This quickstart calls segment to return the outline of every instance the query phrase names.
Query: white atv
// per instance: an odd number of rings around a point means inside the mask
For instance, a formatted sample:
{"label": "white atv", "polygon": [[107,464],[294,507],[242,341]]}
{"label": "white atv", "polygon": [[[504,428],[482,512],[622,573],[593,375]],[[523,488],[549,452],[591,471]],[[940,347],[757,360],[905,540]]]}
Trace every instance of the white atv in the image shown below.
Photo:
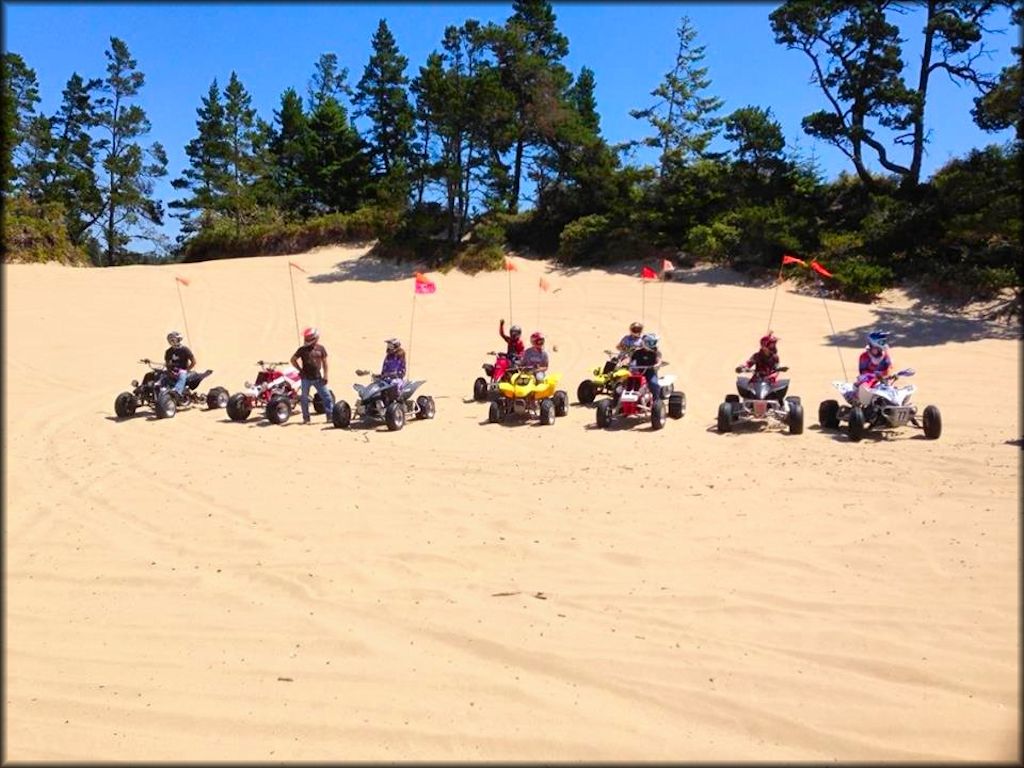
{"label": "white atv", "polygon": [[897,378],[914,376],[914,369],[904,369],[888,377],[878,377],[870,378],[858,384],[842,381],[833,381],[833,385],[843,397],[844,405],[835,400],[824,400],[819,407],[819,424],[826,429],[839,429],[841,421],[846,421],[849,438],[855,442],[861,440],[868,429],[894,429],[909,425],[922,429],[927,439],[937,439],[941,435],[942,427],[940,410],[934,405],[925,406],[919,422],[917,405],[910,402],[911,396],[916,390],[915,384],[896,386]]}

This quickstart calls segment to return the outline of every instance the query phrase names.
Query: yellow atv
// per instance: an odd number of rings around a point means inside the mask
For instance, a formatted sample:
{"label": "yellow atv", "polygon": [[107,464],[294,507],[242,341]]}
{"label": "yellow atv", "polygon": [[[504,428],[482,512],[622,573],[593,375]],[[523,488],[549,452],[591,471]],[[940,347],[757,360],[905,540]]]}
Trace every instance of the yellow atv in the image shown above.
{"label": "yellow atv", "polygon": [[593,403],[598,395],[603,394],[611,396],[615,396],[617,387],[621,386],[629,375],[628,354],[624,355],[616,351],[604,350],[609,359],[603,366],[595,367],[591,378],[581,381],[577,390],[577,399],[580,404],[587,405]]}
{"label": "yellow atv", "polygon": [[566,392],[556,389],[561,377],[559,373],[547,372],[541,381],[537,381],[535,374],[530,370],[521,368],[509,369],[506,379],[497,384],[498,392],[496,398],[489,405],[488,419],[490,423],[497,423],[512,415],[527,417],[539,416],[541,423],[545,425],[553,424],[556,416],[566,416],[568,408],[568,397]]}

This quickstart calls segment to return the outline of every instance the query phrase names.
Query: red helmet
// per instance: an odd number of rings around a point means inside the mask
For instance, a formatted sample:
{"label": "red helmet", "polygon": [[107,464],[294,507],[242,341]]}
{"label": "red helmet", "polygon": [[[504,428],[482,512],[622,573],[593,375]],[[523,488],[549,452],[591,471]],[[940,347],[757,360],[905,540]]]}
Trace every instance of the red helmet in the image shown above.
{"label": "red helmet", "polygon": [[305,343],[309,344],[313,343],[317,341],[319,337],[319,333],[317,328],[313,327],[308,327],[303,331],[303,336]]}
{"label": "red helmet", "polygon": [[540,331],[536,331],[531,334],[530,338],[531,344],[535,345],[539,344],[543,344],[545,340],[544,335]]}
{"label": "red helmet", "polygon": [[760,339],[760,346],[768,348],[774,350],[779,339],[769,330],[769,333]]}

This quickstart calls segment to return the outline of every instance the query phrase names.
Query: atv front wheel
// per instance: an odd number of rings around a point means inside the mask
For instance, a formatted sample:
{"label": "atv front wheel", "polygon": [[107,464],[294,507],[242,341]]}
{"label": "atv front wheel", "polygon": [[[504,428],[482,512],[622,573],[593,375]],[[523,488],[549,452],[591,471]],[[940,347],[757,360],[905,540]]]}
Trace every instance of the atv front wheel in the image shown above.
{"label": "atv front wheel", "polygon": [[675,419],[679,419],[684,416],[686,409],[686,398],[685,393],[679,392],[673,392],[668,399],[668,417]]}
{"label": "atv front wheel", "polygon": [[733,414],[732,407],[733,403],[729,401],[725,401],[719,405],[716,425],[718,433],[732,432],[732,427]]}
{"label": "atv front wheel", "polygon": [[[319,392],[315,392],[313,399],[313,409],[316,414],[324,414],[326,410],[324,402]],[[332,402],[336,401],[333,390],[329,390]]]}
{"label": "atv front wheel", "polygon": [[403,429],[405,422],[405,411],[402,403],[397,401],[389,404],[385,410],[385,422],[389,431],[397,431]]}
{"label": "atv front wheel", "polygon": [[603,429],[610,426],[612,418],[612,404],[610,399],[604,399],[597,403],[596,410],[596,421],[597,427]]}
{"label": "atv front wheel", "polygon": [[804,425],[804,413],[802,405],[798,402],[792,402],[791,399],[789,413],[787,418],[790,434],[797,435],[802,434]]}
{"label": "atv front wheel", "polygon": [[275,395],[270,400],[266,408],[266,418],[272,423],[278,425],[284,424],[288,419],[291,414],[291,404],[288,398],[282,395]]}
{"label": "atv front wheel", "polygon": [[651,413],[651,422],[652,430],[659,430],[663,428],[665,424],[667,415],[667,407],[664,401],[660,400],[652,404]]}
{"label": "atv front wheel", "polygon": [[577,392],[577,398],[579,403],[586,405],[592,404],[596,396],[597,390],[596,385],[589,379],[581,382],[578,387]]}
{"label": "atv front wheel", "polygon": [[226,410],[229,418],[234,421],[243,422],[248,418],[251,412],[251,408],[244,393],[236,393],[227,400]]}
{"label": "atv front wheel", "polygon": [[334,427],[343,429],[349,427],[351,420],[351,407],[347,402],[342,400],[335,403],[332,410],[332,422]]}
{"label": "atv front wheel", "polygon": [[213,387],[206,396],[206,402],[208,409],[212,410],[216,409],[225,408],[229,398],[229,394],[228,390],[222,387]]}
{"label": "atv front wheel", "polygon": [[550,425],[554,423],[556,414],[556,408],[555,404],[551,398],[545,398],[541,400],[539,407],[540,421],[542,425]]}
{"label": "atv front wheel", "polygon": [[162,392],[157,398],[155,404],[155,410],[157,418],[173,418],[177,410],[177,404],[170,392]]}
{"label": "atv front wheel", "polygon": [[851,441],[858,442],[863,438],[866,428],[864,413],[860,407],[853,407],[849,415],[848,424],[848,435]]}
{"label": "atv front wheel", "polygon": [[555,415],[559,417],[563,417],[567,415],[568,411],[568,396],[566,392],[561,390],[559,390],[554,393],[554,398]]}
{"label": "atv front wheel", "polygon": [[497,423],[501,421],[502,414],[501,411],[501,407],[499,403],[495,401],[490,403],[488,411],[488,419],[489,423]]}
{"label": "atv front wheel", "polygon": [[435,417],[436,410],[434,401],[432,397],[424,395],[419,395],[416,400],[417,408],[416,419],[431,419]]}
{"label": "atv front wheel", "polygon": [[822,428],[829,429],[838,429],[840,425],[838,416],[839,406],[837,400],[827,400],[820,403],[819,408],[819,423]]}
{"label": "atv front wheel", "polygon": [[115,400],[115,413],[120,418],[126,418],[134,415],[137,404],[134,394],[130,392],[122,392]]}
{"label": "atv front wheel", "polygon": [[928,439],[934,440],[940,437],[942,430],[942,424],[940,411],[935,405],[929,405],[924,409],[923,416],[923,427],[925,435]]}
{"label": "atv front wheel", "polygon": [[487,399],[488,381],[482,377],[478,377],[473,384],[473,399],[478,402],[482,402]]}

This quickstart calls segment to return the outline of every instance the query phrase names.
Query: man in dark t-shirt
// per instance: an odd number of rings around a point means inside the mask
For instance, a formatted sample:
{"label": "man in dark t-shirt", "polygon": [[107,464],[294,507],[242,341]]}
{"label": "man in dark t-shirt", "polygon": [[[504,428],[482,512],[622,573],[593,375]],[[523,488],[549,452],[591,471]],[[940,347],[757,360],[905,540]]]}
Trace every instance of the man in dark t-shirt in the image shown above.
{"label": "man in dark t-shirt", "polygon": [[325,410],[327,421],[332,421],[333,399],[327,386],[328,380],[327,350],[319,342],[319,334],[317,328],[306,328],[303,335],[305,343],[292,355],[291,364],[300,371],[300,401],[303,423],[310,423],[309,404],[309,387],[314,387],[321,397]]}
{"label": "man in dark t-shirt", "polygon": [[173,389],[179,399],[183,396],[188,374],[196,364],[195,356],[191,350],[183,344],[183,337],[178,331],[171,331],[166,337],[168,342],[171,346],[165,351],[164,360],[166,369],[175,380]]}
{"label": "man in dark t-shirt", "polygon": [[660,384],[658,379],[657,366],[661,361],[661,353],[659,347],[659,337],[653,333],[643,334],[641,345],[633,348],[630,359],[630,369],[640,369],[645,377],[654,402],[658,402],[661,398]]}

